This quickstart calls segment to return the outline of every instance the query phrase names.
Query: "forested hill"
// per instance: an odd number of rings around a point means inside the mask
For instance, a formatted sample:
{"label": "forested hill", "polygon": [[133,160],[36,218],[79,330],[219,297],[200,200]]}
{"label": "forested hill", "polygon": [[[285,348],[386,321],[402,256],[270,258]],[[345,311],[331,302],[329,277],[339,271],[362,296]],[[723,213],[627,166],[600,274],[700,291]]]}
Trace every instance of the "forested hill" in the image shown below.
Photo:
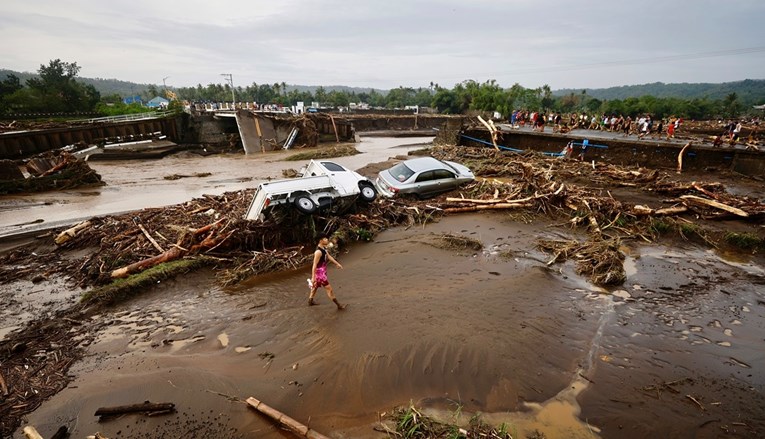
{"label": "forested hill", "polygon": [[[128,96],[138,94],[149,88],[149,84],[141,84],[115,79],[87,78],[78,76],[75,81],[88,85],[93,85],[99,92],[103,96],[118,94],[122,96]],[[37,73],[22,72],[18,72],[0,68],[0,81],[4,80],[11,74],[17,76],[22,84],[25,84],[28,79],[38,77]]]}
{"label": "forested hill", "polygon": [[[732,93],[736,94],[739,102],[745,106],[765,104],[765,80],[756,80],[748,79],[742,81],[719,83],[679,83],[667,84],[659,82],[648,84],[622,86],[598,89],[584,89],[589,97],[604,100],[623,100],[627,98],[649,95],[659,98],[666,98],[671,97],[685,99],[706,98],[712,100],[722,100]],[[78,77],[76,81],[86,84],[91,84],[104,96],[114,94],[125,96],[140,94],[149,88],[151,84],[142,84],[114,79],[88,78]],[[327,92],[337,91],[341,92],[370,93],[372,88],[349,87],[337,85],[324,86],[286,85],[285,92],[293,90],[309,92],[314,95],[318,89],[322,88]],[[17,75],[23,85],[29,78],[38,76],[34,73],[24,72],[17,72],[0,68],[0,81],[4,80],[9,74]],[[562,96],[571,94],[582,95],[583,89],[559,89],[553,91],[553,95]],[[373,89],[384,96],[389,90]],[[511,84],[502,85],[509,88]]]}
{"label": "forested hill", "polygon": [[623,100],[630,97],[638,97],[648,95],[660,98],[674,97],[684,99],[707,98],[713,100],[723,99],[732,93],[736,93],[739,100],[746,105],[753,105],[765,103],[765,80],[756,80],[748,79],[742,81],[719,83],[677,83],[667,84],[659,82],[649,84],[622,86],[598,89],[562,89],[553,91],[553,95],[560,96],[571,94],[581,94],[584,90],[588,96],[603,100]]}

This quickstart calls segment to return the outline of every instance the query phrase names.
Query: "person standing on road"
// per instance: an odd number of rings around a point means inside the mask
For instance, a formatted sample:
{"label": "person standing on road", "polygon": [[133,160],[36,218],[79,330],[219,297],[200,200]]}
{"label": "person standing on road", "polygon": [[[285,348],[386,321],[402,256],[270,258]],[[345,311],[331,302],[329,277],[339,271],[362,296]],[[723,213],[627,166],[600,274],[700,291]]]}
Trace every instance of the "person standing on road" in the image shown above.
{"label": "person standing on road", "polygon": [[328,253],[327,248],[329,244],[329,239],[327,234],[320,234],[316,251],[314,253],[310,286],[311,288],[308,302],[309,306],[317,305],[313,299],[319,287],[324,287],[328,297],[334,302],[338,310],[343,310],[347,306],[340,303],[336,298],[333,292],[333,289],[329,282],[326,271],[328,262],[331,262],[341,269],[344,267],[339,263]]}

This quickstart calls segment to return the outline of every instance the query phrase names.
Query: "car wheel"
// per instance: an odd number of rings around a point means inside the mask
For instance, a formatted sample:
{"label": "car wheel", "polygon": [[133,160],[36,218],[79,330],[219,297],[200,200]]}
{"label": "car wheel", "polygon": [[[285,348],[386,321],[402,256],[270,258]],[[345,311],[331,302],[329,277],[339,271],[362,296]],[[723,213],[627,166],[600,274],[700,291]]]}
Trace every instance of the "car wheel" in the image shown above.
{"label": "car wheel", "polygon": [[298,194],[294,199],[293,203],[296,209],[300,212],[304,214],[310,214],[314,213],[317,209],[316,205],[313,201],[308,194]]}
{"label": "car wheel", "polygon": [[360,194],[360,198],[365,202],[373,202],[377,196],[377,192],[373,185],[369,183],[365,182],[359,183]]}

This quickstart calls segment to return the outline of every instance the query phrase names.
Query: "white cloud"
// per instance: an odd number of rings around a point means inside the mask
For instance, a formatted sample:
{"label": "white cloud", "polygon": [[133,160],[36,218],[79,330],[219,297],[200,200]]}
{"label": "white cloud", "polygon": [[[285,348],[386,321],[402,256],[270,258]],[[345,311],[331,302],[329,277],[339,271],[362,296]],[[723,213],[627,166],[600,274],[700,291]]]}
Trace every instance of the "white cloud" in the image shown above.
{"label": "white cloud", "polygon": [[[336,0],[229,1],[222,3],[196,0],[70,1],[33,0],[0,2],[0,37],[5,43],[0,67],[31,72],[55,57],[82,66],[81,75],[159,84],[168,75],[168,85],[183,86],[223,82],[221,73],[234,73],[235,84],[286,82],[290,84],[370,86],[380,88],[427,86],[432,80],[447,88],[467,78],[482,82],[493,78],[506,88],[517,82],[529,88],[547,84],[554,88],[581,88],[652,82],[718,82],[761,77],[765,69],[765,50],[711,57],[712,52],[761,46],[765,40],[765,29],[758,23],[765,14],[765,2],[742,0],[724,2],[682,0],[668,3],[655,0],[604,5],[602,1],[547,1],[543,2],[471,0],[346,1]],[[696,58],[677,55],[697,54]]]}

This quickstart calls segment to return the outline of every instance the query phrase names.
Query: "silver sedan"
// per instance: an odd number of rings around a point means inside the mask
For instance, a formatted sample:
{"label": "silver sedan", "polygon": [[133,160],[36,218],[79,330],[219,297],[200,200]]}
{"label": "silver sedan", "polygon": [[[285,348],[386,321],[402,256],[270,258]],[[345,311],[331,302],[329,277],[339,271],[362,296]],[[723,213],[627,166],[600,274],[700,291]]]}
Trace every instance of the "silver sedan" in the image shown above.
{"label": "silver sedan", "polygon": [[474,180],[475,176],[466,166],[457,163],[448,161],[441,161],[431,157],[422,157],[404,161],[390,168],[379,173],[375,183],[379,193],[388,197],[392,197],[398,194],[410,194],[422,198],[434,196],[454,189],[463,184]]}

